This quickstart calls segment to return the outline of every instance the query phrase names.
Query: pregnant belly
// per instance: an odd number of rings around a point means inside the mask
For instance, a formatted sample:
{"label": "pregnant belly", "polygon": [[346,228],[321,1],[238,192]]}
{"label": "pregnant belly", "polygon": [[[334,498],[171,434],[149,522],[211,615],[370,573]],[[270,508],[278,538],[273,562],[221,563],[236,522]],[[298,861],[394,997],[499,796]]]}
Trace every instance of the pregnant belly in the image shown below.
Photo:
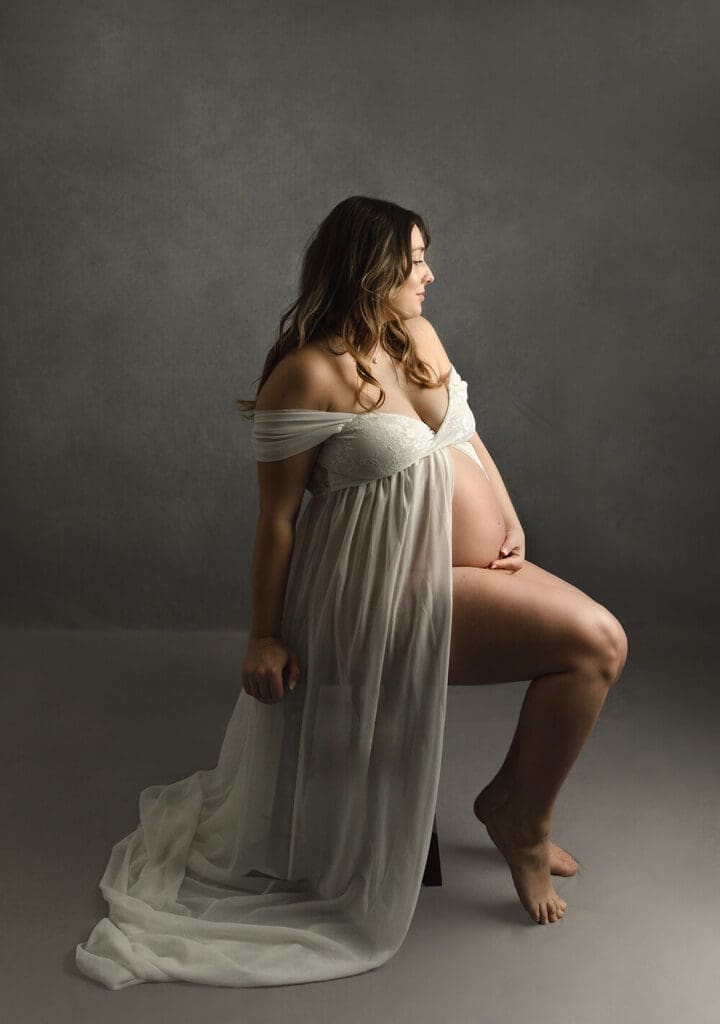
{"label": "pregnant belly", "polygon": [[452,565],[485,567],[500,554],[499,549],[505,537],[505,528],[502,512],[493,493],[491,485],[482,468],[466,453],[451,446],[448,450],[454,462],[455,478],[452,502]]}

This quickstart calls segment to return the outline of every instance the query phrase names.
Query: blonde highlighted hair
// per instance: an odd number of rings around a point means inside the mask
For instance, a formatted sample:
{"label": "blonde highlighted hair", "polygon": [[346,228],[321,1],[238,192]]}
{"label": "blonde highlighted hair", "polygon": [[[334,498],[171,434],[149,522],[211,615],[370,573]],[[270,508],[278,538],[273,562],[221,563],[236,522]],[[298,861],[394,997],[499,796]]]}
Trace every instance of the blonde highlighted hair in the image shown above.
{"label": "blonde highlighted hair", "polygon": [[[281,317],[277,338],[267,354],[256,392],[256,396],[278,362],[288,353],[318,339],[340,338],[346,351],[355,359],[359,377],[381,390],[375,409],[384,403],[385,392],[370,370],[370,354],[380,345],[403,365],[406,378],[427,387],[440,387],[441,383],[433,378],[427,364],[417,356],[412,338],[390,300],[389,295],[404,283],[412,269],[412,228],[417,225],[426,248],[430,245],[430,233],[426,222],[421,215],[389,201],[365,196],[352,196],[337,204],[315,230],[304,250],[298,297]],[[243,414],[252,417],[257,400],[235,399]]]}

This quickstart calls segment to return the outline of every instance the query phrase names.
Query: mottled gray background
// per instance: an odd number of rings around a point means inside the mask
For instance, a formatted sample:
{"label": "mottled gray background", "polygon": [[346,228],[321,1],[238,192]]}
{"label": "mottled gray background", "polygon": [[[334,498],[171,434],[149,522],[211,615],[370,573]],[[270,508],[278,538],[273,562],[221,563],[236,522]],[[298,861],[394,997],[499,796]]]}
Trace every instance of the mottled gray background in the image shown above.
{"label": "mottled gray background", "polygon": [[258,494],[249,428],[231,402],[252,394],[281,311],[293,300],[301,250],[314,227],[340,199],[357,192],[387,198],[423,212],[434,235],[428,255],[436,279],[424,308],[469,386],[478,429],[498,464],[527,532],[527,557],[572,581],[613,609],[627,627],[663,622],[713,624],[718,614],[717,363],[712,351],[718,324],[718,5],[708,2],[393,2],[101,2],[12,0],[2,12],[2,248],[3,623],[67,627],[243,628],[249,617],[249,570]]}
{"label": "mottled gray background", "polygon": [[[0,1018],[24,1023],[318,1021],[470,1024],[533,1020],[540,1024],[716,1024],[718,1003],[717,954],[720,764],[717,753],[718,485],[718,256],[720,4],[602,0],[354,3],[259,0],[6,0],[0,11],[0,151],[2,155],[2,543],[0,801],[4,963]],[[97,887],[113,844],[138,826],[138,793],[216,765],[219,743],[240,693],[258,488],[249,427],[232,402],[252,394],[283,309],[294,299],[300,255],[312,230],[337,202],[355,192],[388,198],[423,212],[434,235],[428,254],[436,279],[424,308],[466,381],[479,432],[499,465],[526,531],[527,557],[575,583],[615,611],[629,633],[629,664],[560,795],[552,837],[578,857],[580,871],[553,884],[569,905],[563,922],[537,929],[519,902],[504,860],[472,813],[473,798],[502,763],[526,688],[523,684],[450,687],[437,812],[444,885],[422,889],[407,940],[382,969],[334,982],[248,990],[170,983],[113,994],[78,974],[74,951],[108,909]]]}

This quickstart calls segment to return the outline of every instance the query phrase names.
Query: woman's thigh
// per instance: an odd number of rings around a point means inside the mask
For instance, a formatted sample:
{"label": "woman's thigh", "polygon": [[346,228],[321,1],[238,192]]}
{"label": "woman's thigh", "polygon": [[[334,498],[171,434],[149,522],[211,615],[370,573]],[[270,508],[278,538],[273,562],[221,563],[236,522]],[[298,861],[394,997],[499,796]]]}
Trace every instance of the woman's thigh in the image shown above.
{"label": "woman's thigh", "polygon": [[609,620],[610,628],[615,630],[615,641],[618,646],[620,654],[620,663],[618,669],[618,676],[623,669],[627,658],[628,646],[627,636],[621,623],[618,619],[608,608],[597,601],[572,584],[529,561],[524,560],[521,568],[518,573],[548,585],[553,585],[575,594],[578,599],[584,599],[592,602],[596,608],[600,608]]}
{"label": "woman's thigh", "polygon": [[470,685],[528,680],[542,674],[562,671],[572,666],[593,661],[611,676],[616,669],[618,675],[624,661],[623,631],[618,621],[605,607],[579,589],[527,561],[517,572],[462,566],[453,567],[453,610],[449,676],[449,685]]}
{"label": "woman's thigh", "polygon": [[[528,578],[540,583],[557,586],[575,594],[577,597],[589,600],[594,600],[577,587],[565,580],[553,574],[540,566],[525,559],[521,568],[514,575],[521,574],[524,578]],[[510,574],[511,570],[492,570],[495,572],[501,571],[506,575]]]}

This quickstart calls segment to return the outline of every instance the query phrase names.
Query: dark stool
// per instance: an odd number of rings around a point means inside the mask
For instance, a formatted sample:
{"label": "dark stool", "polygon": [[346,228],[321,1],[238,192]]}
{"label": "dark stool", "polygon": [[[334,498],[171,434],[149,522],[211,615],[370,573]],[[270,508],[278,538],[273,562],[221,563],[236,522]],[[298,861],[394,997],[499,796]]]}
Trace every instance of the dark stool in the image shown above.
{"label": "dark stool", "polygon": [[429,848],[426,863],[422,880],[422,885],[427,886],[442,886],[442,880],[436,816],[434,818]]}

